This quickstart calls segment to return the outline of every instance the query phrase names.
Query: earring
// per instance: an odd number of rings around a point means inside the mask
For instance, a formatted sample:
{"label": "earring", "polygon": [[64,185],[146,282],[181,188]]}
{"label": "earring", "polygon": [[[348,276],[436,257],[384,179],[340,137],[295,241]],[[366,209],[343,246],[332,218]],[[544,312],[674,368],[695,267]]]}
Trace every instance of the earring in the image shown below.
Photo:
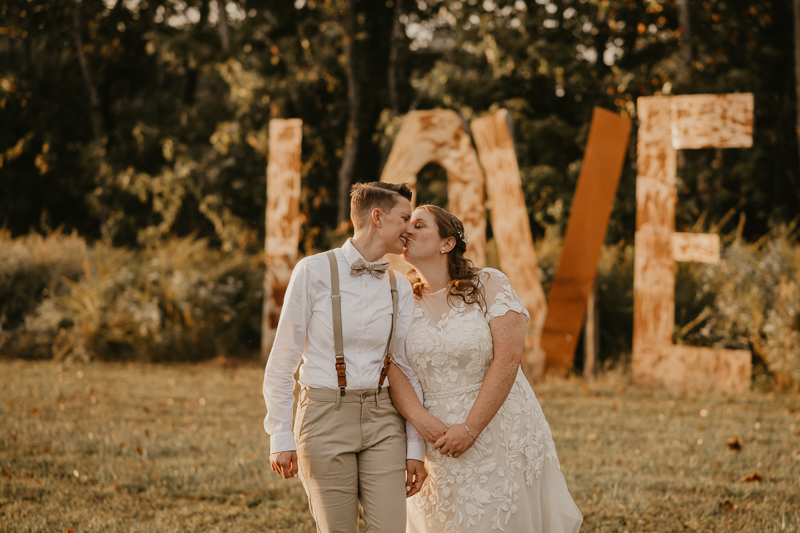
{"label": "earring", "polygon": [[445,254],[446,253],[444,249],[443,248],[440,252],[441,254]]}

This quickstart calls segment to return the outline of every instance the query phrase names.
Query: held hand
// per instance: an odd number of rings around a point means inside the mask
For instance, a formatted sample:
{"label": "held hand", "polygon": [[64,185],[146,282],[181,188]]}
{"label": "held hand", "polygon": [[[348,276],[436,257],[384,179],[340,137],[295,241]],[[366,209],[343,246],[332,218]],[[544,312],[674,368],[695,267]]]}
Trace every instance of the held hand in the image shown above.
{"label": "held hand", "polygon": [[441,438],[447,432],[448,428],[442,421],[435,416],[427,412],[426,411],[415,427],[422,437],[423,439],[432,444]]}
{"label": "held hand", "polygon": [[272,470],[282,475],[284,479],[293,478],[298,472],[298,459],[296,451],[290,451],[278,452],[270,454],[270,461]]}
{"label": "held hand", "polygon": [[446,434],[434,443],[434,448],[438,450],[442,454],[456,458],[463,454],[473,445],[475,441],[467,431],[463,424],[457,424],[449,427]]}
{"label": "held hand", "polygon": [[406,463],[407,465],[406,472],[407,476],[406,485],[406,498],[410,497],[418,493],[421,489],[425,480],[428,475],[423,462],[415,459],[407,459]]}

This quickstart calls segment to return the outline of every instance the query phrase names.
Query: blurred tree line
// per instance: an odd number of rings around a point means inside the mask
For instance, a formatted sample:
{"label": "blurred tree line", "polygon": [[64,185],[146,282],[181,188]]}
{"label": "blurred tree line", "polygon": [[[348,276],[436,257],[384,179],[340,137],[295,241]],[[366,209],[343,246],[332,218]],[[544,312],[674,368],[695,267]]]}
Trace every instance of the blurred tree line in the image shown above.
{"label": "blurred tree line", "polygon": [[[797,100],[793,68],[792,3],[788,0],[450,0],[0,0],[0,228],[0,344],[35,353],[151,354],[143,357],[169,358],[208,346],[209,323],[219,324],[212,337],[235,339],[216,352],[258,346],[260,285],[258,253],[263,247],[269,119],[303,119],[302,252],[310,253],[341,241],[347,230],[347,189],[352,182],[377,180],[405,113],[414,109],[451,108],[468,120],[501,106],[510,110],[526,202],[547,289],[557,262],[594,105],[636,118],[636,99],[641,96],[701,93],[754,92],[755,98],[754,148],[739,150],[694,150],[679,153],[677,230],[723,232],[725,243],[762,242],[770,231],[781,237],[773,251],[727,254],[757,262],[775,256],[775,275],[758,282],[759,305],[744,314],[767,317],[775,280],[784,279],[797,263],[792,221],[800,212],[800,165],[795,124]],[[604,355],[630,352],[636,156],[634,129],[598,275]],[[678,270],[676,341],[756,347],[768,341],[766,318],[730,340],[701,332],[711,324],[746,323],[714,301],[714,289],[731,277],[699,268]],[[444,170],[432,164],[421,171],[420,199],[446,201]],[[27,234],[52,235],[55,228],[78,232],[89,243],[83,264],[66,259],[78,245],[67,238],[12,240]],[[790,331],[800,331],[794,313],[779,311]],[[141,333],[142,315],[161,322],[160,327]],[[132,260],[114,247],[141,249]],[[191,248],[182,266],[169,258]],[[209,309],[226,309],[219,321]]]}
{"label": "blurred tree line", "polygon": [[[0,2],[0,223],[16,235],[62,226],[115,244],[146,245],[169,235],[197,234],[226,249],[262,246],[268,120],[295,117],[304,119],[303,211],[307,250],[324,247],[331,230],[349,216],[342,196],[351,182],[377,179],[403,115],[412,109],[453,108],[467,120],[499,105],[512,111],[517,149],[534,233],[540,237],[550,224],[564,228],[594,105],[636,116],[635,98],[646,95],[749,91],[756,94],[755,144],[751,150],[693,150],[680,156],[678,229],[718,224],[732,208],[746,214],[745,236],[757,239],[776,223],[790,221],[800,210],[800,169],[794,123],[796,103],[792,64],[792,6],[788,0],[677,2],[673,0],[466,0],[462,1],[410,0],[16,0]],[[634,228],[635,135],[609,232],[609,242],[631,241]]]}

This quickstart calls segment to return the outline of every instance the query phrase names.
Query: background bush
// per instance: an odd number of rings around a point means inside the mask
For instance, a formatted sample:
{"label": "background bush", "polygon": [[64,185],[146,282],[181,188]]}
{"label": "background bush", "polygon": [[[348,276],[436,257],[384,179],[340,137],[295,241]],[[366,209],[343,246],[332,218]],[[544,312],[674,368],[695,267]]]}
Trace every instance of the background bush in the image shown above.
{"label": "background bush", "polygon": [[[225,253],[194,237],[174,238],[135,251],[98,242],[90,246],[76,234],[30,235],[12,239],[7,231],[0,235],[0,354],[31,359],[128,360],[163,361],[205,359],[221,355],[255,357],[259,354],[264,267],[259,256],[238,248]],[[795,275],[800,269],[800,249],[794,225],[778,227],[755,244],[727,235],[720,263],[707,265],[678,263],[676,279],[676,316],[675,339],[676,343],[753,351],[755,361],[771,380],[785,387],[800,385],[800,287]],[[604,247],[598,264],[597,283],[601,341],[600,364],[627,365],[632,345],[634,246],[622,241]],[[555,224],[535,243],[544,290],[548,293],[560,258],[562,238]],[[494,242],[489,241],[487,259],[490,266],[499,266]],[[582,352],[580,343],[575,360],[580,370]]]}
{"label": "background bush", "polygon": [[2,233],[0,241],[4,253],[0,255],[0,346],[3,354],[34,359],[78,359],[170,361],[175,360],[199,360],[220,355],[251,355],[259,350],[263,266],[257,256],[239,250],[224,252],[210,248],[206,240],[191,237],[171,239],[136,251],[109,246],[101,242],[90,246],[75,235],[52,234],[45,238],[32,236],[10,239],[8,233]]}

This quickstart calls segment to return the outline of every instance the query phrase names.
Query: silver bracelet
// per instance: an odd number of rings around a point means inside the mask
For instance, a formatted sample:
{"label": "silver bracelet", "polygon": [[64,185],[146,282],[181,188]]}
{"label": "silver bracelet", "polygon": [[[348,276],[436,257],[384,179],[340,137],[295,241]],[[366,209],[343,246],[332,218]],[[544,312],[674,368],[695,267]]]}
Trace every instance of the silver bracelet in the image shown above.
{"label": "silver bracelet", "polygon": [[464,426],[467,431],[471,437],[475,440],[477,440],[477,437],[474,435],[473,434],[466,424],[467,423],[463,423]]}

